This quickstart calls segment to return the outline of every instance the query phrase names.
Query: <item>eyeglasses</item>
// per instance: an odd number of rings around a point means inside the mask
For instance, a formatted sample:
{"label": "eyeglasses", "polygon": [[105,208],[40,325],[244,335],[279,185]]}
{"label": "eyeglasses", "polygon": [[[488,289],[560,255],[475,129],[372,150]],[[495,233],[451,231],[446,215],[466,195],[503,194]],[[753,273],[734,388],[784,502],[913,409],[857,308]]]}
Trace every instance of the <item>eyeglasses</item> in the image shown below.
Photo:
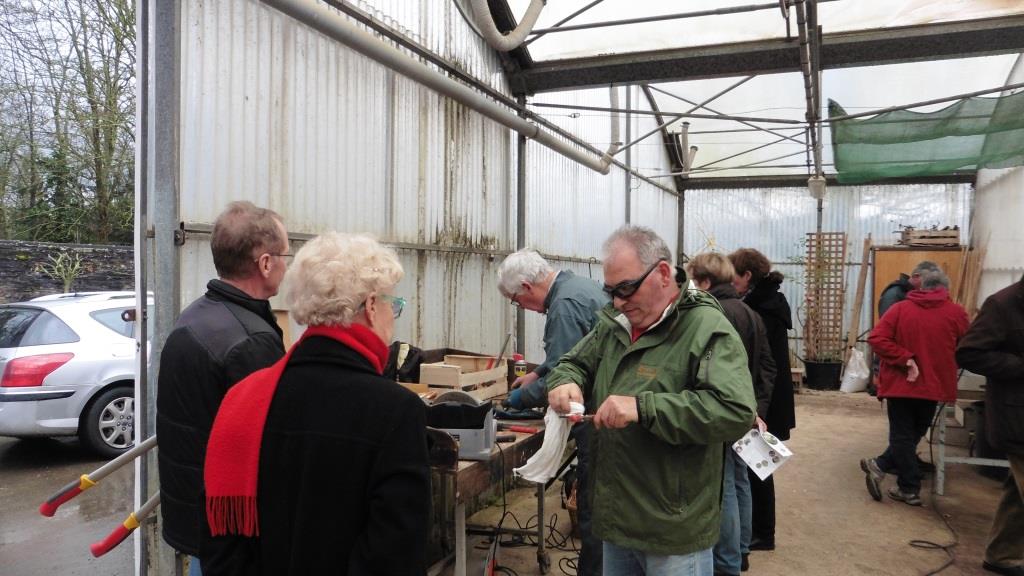
{"label": "eyeglasses", "polygon": [[642,276],[637,279],[624,281],[612,286],[605,284],[603,287],[603,291],[612,297],[624,300],[629,298],[634,295],[641,285],[654,270],[665,259],[659,259],[656,263],[649,268]]}
{"label": "eyeglasses", "polygon": [[394,319],[399,318],[407,302],[404,298],[394,296],[385,294],[379,294],[378,297],[382,300],[391,302],[391,307]]}
{"label": "eyeglasses", "polygon": [[[275,256],[287,259],[289,258],[293,258],[295,255],[291,253],[265,253],[266,255],[271,256]],[[259,262],[259,258],[252,260],[257,263]]]}

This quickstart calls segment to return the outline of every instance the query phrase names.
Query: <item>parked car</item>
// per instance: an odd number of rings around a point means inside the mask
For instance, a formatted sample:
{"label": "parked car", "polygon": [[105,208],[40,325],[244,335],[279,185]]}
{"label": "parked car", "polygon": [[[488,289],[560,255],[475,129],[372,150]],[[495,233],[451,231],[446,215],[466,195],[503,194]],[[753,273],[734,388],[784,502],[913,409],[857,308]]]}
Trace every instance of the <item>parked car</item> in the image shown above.
{"label": "parked car", "polygon": [[26,437],[79,436],[83,444],[105,457],[113,457],[127,450],[134,443],[134,388],[137,348],[134,317],[136,298],[134,292],[92,292],[51,295],[24,302],[0,305],[0,436]]}

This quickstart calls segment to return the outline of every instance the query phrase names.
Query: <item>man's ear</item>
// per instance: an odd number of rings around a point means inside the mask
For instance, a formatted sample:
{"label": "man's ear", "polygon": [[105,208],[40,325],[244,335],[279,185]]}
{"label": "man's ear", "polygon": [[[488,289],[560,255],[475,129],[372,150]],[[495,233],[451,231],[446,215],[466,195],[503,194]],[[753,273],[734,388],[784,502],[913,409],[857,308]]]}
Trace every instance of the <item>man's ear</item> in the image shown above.
{"label": "man's ear", "polygon": [[256,263],[260,274],[264,278],[269,277],[273,265],[272,258],[269,254],[263,253],[265,254],[261,254]]}

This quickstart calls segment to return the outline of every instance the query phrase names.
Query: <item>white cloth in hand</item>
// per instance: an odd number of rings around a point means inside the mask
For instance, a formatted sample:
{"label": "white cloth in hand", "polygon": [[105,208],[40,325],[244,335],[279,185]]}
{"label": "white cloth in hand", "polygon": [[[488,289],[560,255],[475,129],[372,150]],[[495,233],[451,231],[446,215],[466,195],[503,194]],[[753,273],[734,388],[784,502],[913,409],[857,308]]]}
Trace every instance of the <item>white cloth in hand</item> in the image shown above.
{"label": "white cloth in hand", "polygon": [[[549,407],[545,416],[545,434],[541,448],[522,466],[513,470],[515,476],[523,478],[529,482],[540,483],[546,482],[555,475],[561,462],[572,424],[567,418],[562,417]],[[584,414],[584,406],[576,402],[570,402],[570,414]]]}

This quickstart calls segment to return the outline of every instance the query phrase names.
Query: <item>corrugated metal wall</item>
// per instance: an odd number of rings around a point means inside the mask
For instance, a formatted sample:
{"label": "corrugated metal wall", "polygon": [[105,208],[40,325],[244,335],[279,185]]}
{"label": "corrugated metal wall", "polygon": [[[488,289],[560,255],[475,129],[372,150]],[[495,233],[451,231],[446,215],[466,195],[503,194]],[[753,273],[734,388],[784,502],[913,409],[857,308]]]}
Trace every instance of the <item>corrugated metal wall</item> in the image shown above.
{"label": "corrugated metal wall", "polygon": [[[427,348],[444,346],[495,352],[514,323],[514,312],[494,287],[499,259],[488,253],[509,251],[515,248],[515,138],[507,129],[400,76],[254,0],[185,0],[181,8],[181,219],[187,223],[209,224],[228,201],[244,198],[280,211],[292,233],[314,234],[330,230],[368,232],[399,246],[406,275],[397,290],[412,304],[396,325],[397,337]],[[625,175],[619,168],[603,177],[531,142],[528,153],[528,239],[547,254],[579,258],[598,257],[601,240],[624,220]],[[381,0],[356,4],[495,89],[508,93],[499,58],[469,27],[452,2]],[[675,198],[645,183],[634,184],[634,222],[652,225],[675,246]],[[182,253],[182,305],[200,296],[213,272],[207,236],[192,234]],[[609,139],[609,122],[588,120],[562,124],[588,141],[605,148]],[[529,359],[540,360],[543,316],[528,314]],[[608,105],[607,89],[572,95],[573,101]],[[586,274],[587,265],[570,263],[565,266]],[[656,150],[642,161],[659,162]],[[280,295],[274,306],[285,305]]]}
{"label": "corrugated metal wall", "polygon": [[[727,253],[742,247],[754,248],[764,253],[787,278],[783,285],[783,291],[794,310],[793,324],[797,328],[805,317],[799,307],[804,301],[803,265],[795,262],[804,258],[806,234],[816,230],[816,201],[809,196],[806,188],[759,188],[735,190],[692,190],[686,192],[684,224],[684,249],[688,256],[711,250]],[[968,184],[910,184],[899,185],[835,186],[828,189],[823,211],[823,231],[845,231],[848,235],[846,280],[847,290],[844,326],[849,327],[849,311],[854,300],[864,238],[870,232],[874,244],[894,244],[899,225],[912,225],[919,228],[959,225],[962,239],[970,238],[969,224],[973,189]],[[861,312],[861,331],[871,327],[870,306],[866,304]],[[802,330],[797,329],[794,336],[802,337]]]}

